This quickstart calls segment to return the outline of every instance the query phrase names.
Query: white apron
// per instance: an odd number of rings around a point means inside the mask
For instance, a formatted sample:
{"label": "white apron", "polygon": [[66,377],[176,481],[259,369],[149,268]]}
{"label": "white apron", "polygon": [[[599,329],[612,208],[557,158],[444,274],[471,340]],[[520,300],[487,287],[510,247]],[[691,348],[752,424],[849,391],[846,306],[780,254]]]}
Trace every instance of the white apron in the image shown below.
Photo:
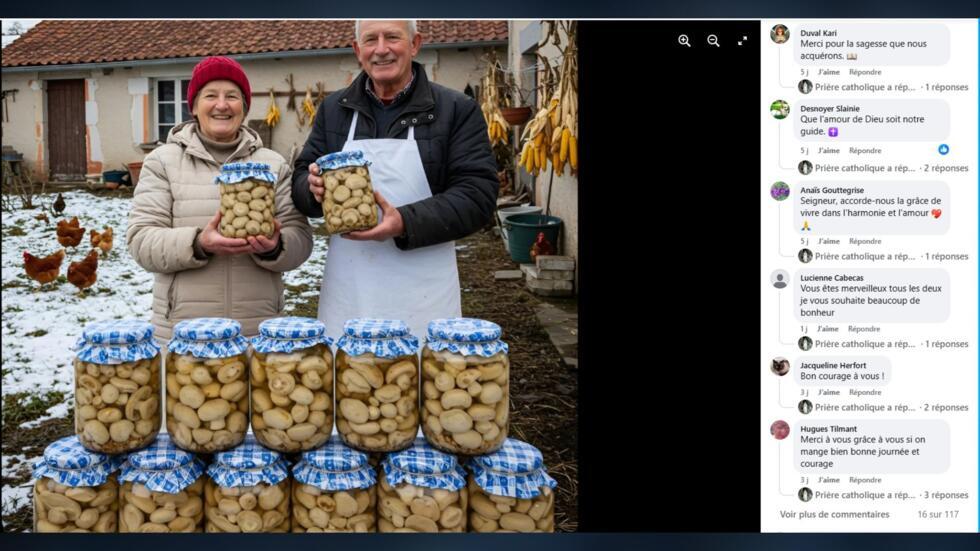
{"label": "white apron", "polygon": [[[344,321],[365,317],[403,320],[415,336],[424,339],[428,323],[435,318],[461,317],[461,301],[454,242],[448,242],[407,251],[400,250],[391,238],[384,241],[354,241],[335,235],[330,237],[317,317],[326,325],[326,335],[336,338],[342,334]],[[395,208],[432,197],[414,136],[414,127],[409,127],[407,139],[383,139],[353,140],[359,115],[355,111],[343,151],[362,150],[365,159],[371,162],[369,170],[373,187]]]}

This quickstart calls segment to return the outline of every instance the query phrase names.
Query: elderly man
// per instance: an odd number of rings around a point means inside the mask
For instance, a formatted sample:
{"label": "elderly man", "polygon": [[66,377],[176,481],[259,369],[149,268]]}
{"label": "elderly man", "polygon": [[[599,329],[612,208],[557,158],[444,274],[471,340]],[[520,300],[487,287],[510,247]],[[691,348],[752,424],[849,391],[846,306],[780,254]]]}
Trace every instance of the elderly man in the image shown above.
{"label": "elderly man", "polygon": [[371,163],[369,168],[382,218],[376,228],[331,237],[321,290],[318,317],[326,324],[328,335],[339,335],[345,320],[360,317],[380,317],[404,320],[416,335],[422,336],[431,319],[461,316],[459,285],[453,241],[477,231],[492,219],[499,183],[485,123],[477,103],[464,94],[430,82],[422,66],[413,61],[423,43],[414,21],[357,21],[353,48],[363,70],[350,86],[327,97],[318,110],[312,131],[294,167],[292,195],[297,208],[309,217],[321,217],[324,182],[314,161],[322,155],[344,150],[361,150]]}

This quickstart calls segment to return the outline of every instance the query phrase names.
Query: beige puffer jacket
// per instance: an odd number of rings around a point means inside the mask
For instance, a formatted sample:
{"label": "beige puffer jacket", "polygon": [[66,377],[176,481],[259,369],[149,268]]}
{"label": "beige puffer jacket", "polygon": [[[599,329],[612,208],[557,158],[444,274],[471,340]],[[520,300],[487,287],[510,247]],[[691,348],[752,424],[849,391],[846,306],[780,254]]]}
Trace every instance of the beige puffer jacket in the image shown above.
{"label": "beige puffer jacket", "polygon": [[280,221],[283,250],[275,260],[263,260],[254,255],[215,255],[204,261],[194,258],[193,245],[198,229],[204,227],[220,208],[219,188],[213,181],[221,167],[207,151],[197,135],[194,121],[176,126],[171,132],[166,144],[152,151],[145,159],[134,194],[126,238],[129,252],[140,266],[155,275],[151,321],[158,341],[165,342],[171,338],[173,325],[182,320],[200,317],[224,317],[239,320],[245,336],[257,335],[260,321],[281,315],[284,307],[282,272],[297,268],[310,256],[312,248],[312,230],[306,217],[296,210],[290,196],[291,168],[283,157],[274,151],[264,148],[256,132],[243,126],[244,135],[238,147],[226,162],[266,162],[278,177],[275,198],[275,218]]}

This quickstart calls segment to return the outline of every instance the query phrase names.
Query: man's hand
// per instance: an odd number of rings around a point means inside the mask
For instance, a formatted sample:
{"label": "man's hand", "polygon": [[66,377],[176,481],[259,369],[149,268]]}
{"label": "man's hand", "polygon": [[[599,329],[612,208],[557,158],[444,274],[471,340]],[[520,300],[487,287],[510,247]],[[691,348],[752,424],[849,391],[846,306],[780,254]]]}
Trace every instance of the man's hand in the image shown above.
{"label": "man's hand", "polygon": [[322,203],[323,201],[325,191],[323,178],[319,176],[320,174],[320,167],[315,163],[311,163],[309,166],[309,171],[308,180],[310,192],[313,194],[317,202]]}
{"label": "man's hand", "polygon": [[404,222],[399,211],[384,199],[379,192],[375,191],[374,196],[376,204],[382,208],[382,221],[376,226],[368,230],[349,232],[341,236],[348,239],[362,241],[367,240],[382,241],[402,235],[404,232]]}
{"label": "man's hand", "polygon": [[274,233],[270,238],[263,235],[249,236],[246,238],[249,244],[252,248],[251,253],[256,254],[265,254],[271,252],[277,247],[280,237],[281,224],[277,219],[273,219],[274,229]]}
{"label": "man's hand", "polygon": [[232,238],[224,237],[217,229],[223,216],[219,210],[215,215],[208,223],[198,237],[199,244],[204,251],[211,254],[220,255],[230,255],[250,253],[253,252],[252,245],[245,238]]}

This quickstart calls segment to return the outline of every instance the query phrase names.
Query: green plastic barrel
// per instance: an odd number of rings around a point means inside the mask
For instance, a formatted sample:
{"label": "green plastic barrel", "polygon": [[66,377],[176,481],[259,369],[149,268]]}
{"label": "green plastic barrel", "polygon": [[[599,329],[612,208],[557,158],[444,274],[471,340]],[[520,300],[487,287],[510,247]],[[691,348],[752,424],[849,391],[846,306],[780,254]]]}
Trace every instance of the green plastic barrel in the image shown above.
{"label": "green plastic barrel", "polygon": [[512,260],[520,264],[531,263],[530,250],[539,233],[544,233],[544,237],[552,245],[552,254],[558,254],[560,232],[562,225],[562,220],[558,217],[536,214],[520,214],[507,217],[504,223],[508,237],[508,247]]}

